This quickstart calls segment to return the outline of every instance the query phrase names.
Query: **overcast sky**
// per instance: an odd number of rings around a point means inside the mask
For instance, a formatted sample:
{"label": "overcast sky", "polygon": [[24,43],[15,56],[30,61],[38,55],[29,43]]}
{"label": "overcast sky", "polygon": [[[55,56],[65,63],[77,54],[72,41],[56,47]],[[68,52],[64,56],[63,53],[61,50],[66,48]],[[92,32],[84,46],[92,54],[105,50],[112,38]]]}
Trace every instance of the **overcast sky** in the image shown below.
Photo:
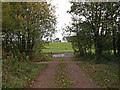
{"label": "overcast sky", "polygon": [[70,10],[71,5],[69,1],[70,0],[51,0],[51,4],[55,6],[57,8],[55,9],[56,13],[55,14],[57,18],[57,23],[58,21],[57,26],[57,30],[56,28],[57,32],[55,34],[54,38],[58,38],[56,37],[60,38],[61,41],[62,39],[62,35],[63,31],[62,33],[62,28],[65,28],[68,24],[69,26],[69,22],[71,22],[71,15],[66,12],[69,10]]}

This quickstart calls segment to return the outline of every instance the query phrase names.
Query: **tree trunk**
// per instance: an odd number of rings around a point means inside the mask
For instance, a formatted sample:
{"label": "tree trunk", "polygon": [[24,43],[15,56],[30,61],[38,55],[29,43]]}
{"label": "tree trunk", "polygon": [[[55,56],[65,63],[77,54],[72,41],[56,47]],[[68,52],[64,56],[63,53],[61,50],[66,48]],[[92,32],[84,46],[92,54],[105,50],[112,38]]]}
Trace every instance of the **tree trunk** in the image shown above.
{"label": "tree trunk", "polygon": [[114,54],[116,54],[116,50],[115,39],[115,30],[113,28],[112,32],[113,30],[113,46]]}
{"label": "tree trunk", "polygon": [[23,34],[22,39],[22,50],[24,53],[26,49],[25,48],[25,36]]}
{"label": "tree trunk", "polygon": [[95,49],[96,61],[98,61],[99,62],[102,51],[102,48],[100,44],[100,38],[98,34],[95,34],[96,40],[95,38],[94,44],[95,42]]}
{"label": "tree trunk", "polygon": [[118,46],[118,50],[117,54],[120,54],[120,33],[119,31],[118,37],[118,41],[117,42]]}
{"label": "tree trunk", "polygon": [[30,34],[28,29],[28,33],[27,44],[27,55],[31,56],[30,55],[30,45],[31,47],[30,42]]}

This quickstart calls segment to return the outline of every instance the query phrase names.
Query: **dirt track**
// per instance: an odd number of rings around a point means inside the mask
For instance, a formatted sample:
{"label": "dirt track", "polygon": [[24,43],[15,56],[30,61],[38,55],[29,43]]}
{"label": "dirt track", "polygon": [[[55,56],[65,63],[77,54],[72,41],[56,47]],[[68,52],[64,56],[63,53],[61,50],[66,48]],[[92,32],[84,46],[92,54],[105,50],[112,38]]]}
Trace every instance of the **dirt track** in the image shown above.
{"label": "dirt track", "polygon": [[33,88],[55,88],[56,87],[55,78],[56,73],[58,69],[57,65],[58,67],[57,63],[53,62],[54,63],[50,63],[48,67],[40,76],[35,79],[35,83],[30,87]]}
{"label": "dirt track", "polygon": [[38,77],[36,78],[34,84],[30,87],[33,88],[58,88],[57,85],[57,83],[55,83],[55,80],[58,69],[58,65],[60,62],[64,62],[67,66],[67,70],[68,74],[67,74],[70,79],[71,79],[73,84],[68,88],[99,88],[101,87],[97,86],[97,84],[90,79],[88,77],[87,73],[82,70],[76,63],[80,62],[78,61],[72,61],[68,58],[67,57],[64,61],[60,61],[59,58],[56,59],[52,61],[46,62],[37,62],[37,64],[46,63],[50,64],[49,65],[47,69]]}

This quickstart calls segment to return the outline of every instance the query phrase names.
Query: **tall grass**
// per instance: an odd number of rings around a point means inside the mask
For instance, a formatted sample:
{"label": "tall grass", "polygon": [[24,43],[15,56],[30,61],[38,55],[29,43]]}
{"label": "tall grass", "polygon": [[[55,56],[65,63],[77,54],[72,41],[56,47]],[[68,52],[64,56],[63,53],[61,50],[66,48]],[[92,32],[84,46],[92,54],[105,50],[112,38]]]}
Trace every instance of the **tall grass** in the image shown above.
{"label": "tall grass", "polygon": [[17,58],[8,58],[3,60],[2,71],[3,71],[2,74],[3,78],[2,76],[2,87],[5,88],[25,88],[29,86],[29,85],[36,76],[44,70],[46,69],[47,65],[48,64],[36,64],[32,62],[27,60],[19,61],[20,60],[16,57]]}
{"label": "tall grass", "polygon": [[93,54],[91,55],[86,55],[82,57],[77,57],[79,56],[74,57],[73,60],[81,61],[82,62],[78,63],[79,66],[83,68],[83,70],[85,70],[89,75],[89,77],[95,81],[100,85],[106,88],[118,88],[119,86],[119,81],[118,74],[119,76],[118,70],[119,66],[118,68],[119,57],[115,55],[107,55],[109,54],[105,55],[107,54],[101,56],[101,59],[97,61],[95,58],[95,55]]}

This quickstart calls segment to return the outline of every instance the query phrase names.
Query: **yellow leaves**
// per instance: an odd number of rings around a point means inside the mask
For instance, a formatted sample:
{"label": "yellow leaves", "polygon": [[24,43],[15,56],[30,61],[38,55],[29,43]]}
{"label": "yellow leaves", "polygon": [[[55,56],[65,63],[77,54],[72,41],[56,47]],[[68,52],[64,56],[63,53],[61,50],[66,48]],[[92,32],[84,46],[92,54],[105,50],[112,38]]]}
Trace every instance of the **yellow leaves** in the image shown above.
{"label": "yellow leaves", "polygon": [[21,27],[22,25],[22,23],[20,22]]}
{"label": "yellow leaves", "polygon": [[21,15],[19,15],[18,18],[19,20],[21,17]]}
{"label": "yellow leaves", "polygon": [[[20,15],[16,16],[18,15],[15,15],[16,17],[17,18],[23,22],[26,20]],[[21,22],[20,25],[23,25]]]}
{"label": "yellow leaves", "polygon": [[14,16],[17,17],[17,15]]}
{"label": "yellow leaves", "polygon": [[18,4],[18,7],[21,8],[22,8],[21,4]]}
{"label": "yellow leaves", "polygon": [[38,15],[34,14],[35,17]]}

